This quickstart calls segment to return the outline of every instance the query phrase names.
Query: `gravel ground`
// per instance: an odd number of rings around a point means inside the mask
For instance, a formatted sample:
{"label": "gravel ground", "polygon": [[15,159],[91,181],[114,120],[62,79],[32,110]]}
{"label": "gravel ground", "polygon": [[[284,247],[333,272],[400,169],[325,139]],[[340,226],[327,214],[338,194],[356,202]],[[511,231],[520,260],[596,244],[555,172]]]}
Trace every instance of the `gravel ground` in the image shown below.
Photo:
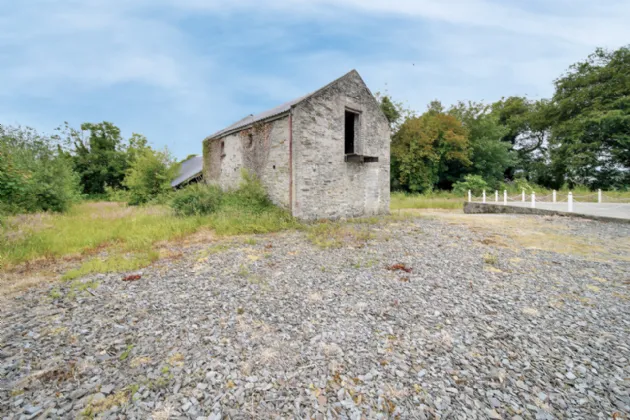
{"label": "gravel ground", "polygon": [[[0,418],[69,418],[99,416],[114,418],[441,418],[473,419],[478,418],[627,418],[630,408],[630,258],[613,245],[630,237],[630,226],[557,218],[544,219],[548,225],[562,228],[566,235],[610,242],[613,258],[601,259],[505,246],[484,231],[441,220],[418,218],[409,220],[347,225],[342,248],[321,248],[312,244],[304,231],[225,240],[187,249],[183,259],[163,261],[144,272],[138,281],[123,282],[121,274],[97,275],[82,280],[91,288],[83,292],[77,283],[28,291],[0,310]],[[357,238],[368,233],[374,238],[364,243]],[[406,270],[391,270],[393,263]]]}

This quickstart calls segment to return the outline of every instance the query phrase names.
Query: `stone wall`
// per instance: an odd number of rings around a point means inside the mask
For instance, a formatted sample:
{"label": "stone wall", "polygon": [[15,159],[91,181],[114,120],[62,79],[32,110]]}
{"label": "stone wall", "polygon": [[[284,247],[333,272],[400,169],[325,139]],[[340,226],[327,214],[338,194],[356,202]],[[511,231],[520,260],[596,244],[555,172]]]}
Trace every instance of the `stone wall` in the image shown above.
{"label": "stone wall", "polygon": [[[279,119],[269,122],[257,124],[252,127],[218,139],[209,139],[204,142],[204,179],[209,183],[215,183],[225,190],[237,188],[242,179],[242,168],[260,178],[267,190],[272,201],[277,205],[288,208],[289,202],[289,151],[288,140],[289,136],[288,115]],[[221,153],[221,143],[223,143],[223,153]]]}
{"label": "stone wall", "polygon": [[469,214],[521,214],[532,215],[555,216],[575,217],[595,220],[609,222],[626,223],[630,223],[630,219],[590,215],[578,213],[572,213],[536,208],[505,205],[474,202],[464,202],[464,213]]}
{"label": "stone wall", "polygon": [[[294,184],[293,215],[305,219],[340,218],[389,213],[390,196],[390,140],[389,125],[377,102],[356,72],[352,72],[297,105],[293,111],[293,180]],[[345,109],[360,111],[358,137],[355,141],[355,152],[362,155],[378,157],[378,162],[368,163],[345,162],[344,145]]]}

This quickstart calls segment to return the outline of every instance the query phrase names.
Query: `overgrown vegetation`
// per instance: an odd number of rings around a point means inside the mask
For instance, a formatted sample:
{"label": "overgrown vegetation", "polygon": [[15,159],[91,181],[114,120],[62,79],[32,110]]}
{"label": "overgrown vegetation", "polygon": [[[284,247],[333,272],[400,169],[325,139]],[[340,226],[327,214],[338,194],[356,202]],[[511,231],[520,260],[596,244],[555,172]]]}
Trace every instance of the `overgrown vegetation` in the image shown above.
{"label": "overgrown vegetation", "polygon": [[387,96],[379,96],[381,107],[392,127],[391,166],[392,188],[410,192],[429,193],[437,189],[448,190],[459,185],[468,176],[478,176],[492,189],[502,189],[502,183],[523,180],[535,188],[557,189],[584,186],[590,189],[627,190],[630,185],[630,46],[625,46],[615,51],[597,50],[585,60],[573,65],[555,81],[555,93],[551,99],[532,100],[516,96],[505,98],[492,104],[461,102],[445,110],[438,100],[432,102],[421,116]]}
{"label": "overgrown vegetation", "polygon": [[[246,176],[238,189],[221,194],[216,206],[207,212],[196,211],[187,216],[176,215],[170,208],[160,205],[133,207],[118,203],[83,203],[63,214],[40,214],[16,217],[9,220],[0,240],[0,267],[10,268],[18,264],[43,258],[52,259],[68,256],[83,257],[108,249],[108,256],[104,258],[97,255],[65,275],[65,279],[73,279],[94,272],[108,272],[129,271],[144,267],[157,259],[156,246],[159,242],[176,240],[204,228],[212,229],[217,235],[231,235],[273,232],[300,226],[288,213],[271,204],[261,184],[254,178]],[[178,194],[187,195],[191,192],[215,189],[200,185],[181,190]]]}
{"label": "overgrown vegetation", "polygon": [[56,147],[50,138],[39,134],[34,130],[28,128],[14,127],[7,127],[0,125],[0,214],[10,214],[43,211],[65,211],[75,202],[79,199],[79,179],[73,171],[68,157]]}
{"label": "overgrown vegetation", "polygon": [[187,186],[175,193],[171,202],[171,206],[176,214],[180,216],[206,215],[213,213],[219,209],[222,201],[223,192],[218,186],[212,185],[206,185],[198,183]]}

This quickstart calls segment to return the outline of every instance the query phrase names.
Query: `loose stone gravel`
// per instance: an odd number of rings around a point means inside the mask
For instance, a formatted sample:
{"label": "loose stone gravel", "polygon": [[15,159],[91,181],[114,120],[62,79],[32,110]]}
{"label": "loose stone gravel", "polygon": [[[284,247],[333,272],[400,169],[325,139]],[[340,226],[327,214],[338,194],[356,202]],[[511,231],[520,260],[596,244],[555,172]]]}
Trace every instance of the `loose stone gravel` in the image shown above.
{"label": "loose stone gravel", "polygon": [[[417,219],[353,225],[357,231],[365,230],[374,238],[366,242],[349,242],[340,248],[320,249],[309,242],[304,231],[231,239],[186,249],[182,260],[163,261],[141,273],[140,281],[122,282],[122,274],[94,275],[82,280],[98,282],[98,287],[78,292],[69,283],[28,291],[0,309],[0,419],[93,417],[141,419],[194,418],[424,418],[490,419],[607,418],[630,413],[630,256],[591,261],[585,257],[499,246],[486,238],[484,231],[433,219]],[[613,243],[630,238],[630,226],[550,218],[547,223],[565,227],[567,235],[592,235]],[[410,273],[390,268],[396,263],[412,269]]]}

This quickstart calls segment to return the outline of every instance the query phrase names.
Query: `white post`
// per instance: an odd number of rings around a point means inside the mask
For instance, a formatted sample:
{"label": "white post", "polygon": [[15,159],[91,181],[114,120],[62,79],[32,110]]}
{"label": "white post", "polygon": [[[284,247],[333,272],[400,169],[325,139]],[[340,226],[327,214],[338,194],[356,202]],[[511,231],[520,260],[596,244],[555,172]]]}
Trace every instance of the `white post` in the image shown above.
{"label": "white post", "polygon": [[553,190],[552,195],[552,202],[555,203],[556,203],[557,199],[557,194],[556,190]]}
{"label": "white post", "polygon": [[535,192],[532,192],[531,197],[531,207],[534,208],[535,208]]}
{"label": "white post", "polygon": [[568,212],[573,212],[573,197],[572,192],[569,192],[568,195]]}
{"label": "white post", "polygon": [[486,203],[486,192],[487,191],[483,190],[482,198],[482,202],[485,203]]}
{"label": "white post", "polygon": [[601,189],[598,189],[598,203],[602,203],[602,193]]}
{"label": "white post", "polygon": [[499,201],[499,199],[498,190],[495,190],[495,202],[498,203]]}
{"label": "white post", "polygon": [[525,202],[525,191],[523,188],[522,193],[522,202]]}
{"label": "white post", "polygon": [[504,190],[503,195],[503,204],[506,205],[507,205],[507,190]]}
{"label": "white post", "polygon": [[472,202],[472,197],[471,190],[468,190],[468,202]]}

